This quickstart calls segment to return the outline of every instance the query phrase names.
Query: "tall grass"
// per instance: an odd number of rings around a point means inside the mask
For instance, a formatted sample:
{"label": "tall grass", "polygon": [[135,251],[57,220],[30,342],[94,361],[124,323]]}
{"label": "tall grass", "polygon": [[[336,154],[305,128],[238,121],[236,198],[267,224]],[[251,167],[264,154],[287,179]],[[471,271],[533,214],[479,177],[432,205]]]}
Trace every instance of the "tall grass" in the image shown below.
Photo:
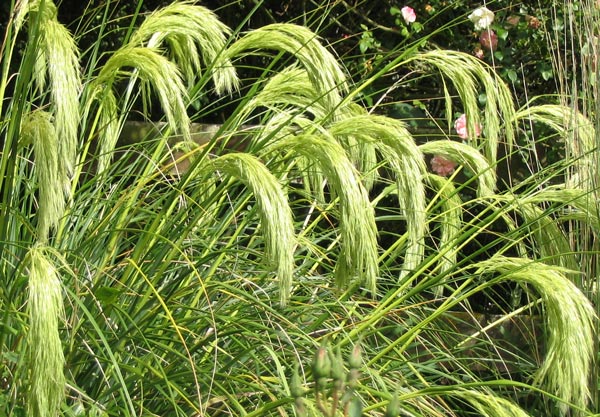
{"label": "tall grass", "polygon": [[[115,51],[98,60],[83,58],[90,67],[79,70],[75,37],[56,21],[56,6],[49,0],[12,4],[13,15],[2,48],[1,236],[2,376],[1,408],[8,415],[196,415],[291,415],[294,401],[288,381],[297,365],[296,383],[310,387],[315,383],[309,363],[314,351],[327,342],[342,355],[362,347],[362,359],[351,367],[360,373],[352,390],[354,409],[379,416],[392,399],[403,415],[594,415],[589,383],[594,347],[595,308],[574,283],[592,283],[591,271],[572,270],[594,252],[573,244],[569,226],[582,227],[593,238],[600,226],[594,203],[595,128],[588,118],[563,106],[533,106],[516,111],[508,89],[489,67],[463,53],[412,48],[394,58],[375,78],[404,66],[415,66],[424,76],[443,77],[449,126],[457,104],[467,115],[472,129],[481,122],[485,135],[460,144],[449,129],[440,128],[442,139],[419,145],[403,121],[373,114],[353,100],[374,78],[352,87],[340,62],[309,28],[292,24],[274,24],[244,33],[231,32],[211,11],[190,2],[179,2],[146,16]],[[577,134],[581,144],[563,164],[543,168],[531,178],[499,192],[496,169],[505,162],[498,149],[504,141],[510,156],[523,120],[542,122],[562,135]],[[208,142],[194,142],[189,107],[194,95],[205,89],[237,105]],[[164,129],[133,144],[119,145],[119,137],[133,108],[146,109],[155,97],[164,114]],[[450,179],[430,173],[425,162],[432,153],[456,160],[459,169]],[[264,64],[256,80],[240,80],[236,69],[252,54],[262,54]],[[505,342],[522,312],[541,315],[543,327],[520,328],[520,337]],[[472,307],[478,295],[495,301],[496,315],[483,317]],[[306,415],[321,415],[320,399],[303,393]],[[27,48],[17,51],[17,35],[28,28]],[[493,293],[512,285],[513,303]],[[484,110],[476,104],[480,88],[488,97]],[[96,29],[103,34],[109,22],[106,13]],[[522,349],[517,339],[530,338],[531,349]]]}
{"label": "tall grass", "polygon": [[[597,3],[589,1],[569,1],[553,7],[553,23],[563,22],[563,25],[553,25],[553,30],[549,32],[549,48],[552,52],[553,69],[556,76],[560,100],[565,110],[562,118],[568,131],[565,141],[567,155],[580,161],[575,169],[568,172],[570,180],[576,182],[587,182],[586,187],[591,190],[589,197],[594,208],[590,214],[593,219],[597,217],[597,205],[592,202],[597,199],[599,125],[598,110],[598,80],[597,43],[599,16]],[[597,244],[589,232],[589,227],[575,223],[570,224],[569,237],[571,244],[581,254],[582,275],[579,280],[580,285],[593,301],[596,308],[596,314],[600,313],[599,306]],[[592,396],[597,412],[600,405],[600,376],[595,365],[591,376]],[[595,351],[600,353],[600,346],[596,337]],[[557,46],[562,44],[566,45],[562,52]],[[600,329],[596,321],[596,335]],[[600,357],[596,355],[596,365]]]}

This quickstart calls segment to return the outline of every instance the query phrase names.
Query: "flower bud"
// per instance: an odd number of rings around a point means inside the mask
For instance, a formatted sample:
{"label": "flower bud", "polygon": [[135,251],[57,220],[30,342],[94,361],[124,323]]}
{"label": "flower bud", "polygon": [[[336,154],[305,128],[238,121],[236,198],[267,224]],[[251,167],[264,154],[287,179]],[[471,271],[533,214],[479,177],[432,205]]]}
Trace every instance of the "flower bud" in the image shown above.
{"label": "flower bud", "polygon": [[350,369],[359,369],[362,365],[361,350],[361,346],[357,343],[353,348],[349,358],[348,363]]}
{"label": "flower bud", "polygon": [[360,377],[360,371],[356,369],[350,369],[350,370],[348,374],[347,383],[348,388],[353,389],[357,386],[358,382],[358,380]]}
{"label": "flower bud", "polygon": [[296,410],[296,415],[299,417],[305,417],[308,415],[306,411],[306,409],[303,398],[296,398],[294,402],[295,412]]}
{"label": "flower bud", "polygon": [[336,355],[330,354],[331,370],[331,376],[334,381],[339,382],[343,381],[345,376],[344,373],[344,367],[343,360],[339,346],[336,349]]}
{"label": "flower bud", "polygon": [[316,380],[329,377],[331,373],[331,362],[327,350],[324,346],[320,346],[316,351],[312,366],[313,375]]}
{"label": "flower bud", "polygon": [[348,410],[349,411],[348,416],[351,417],[362,417],[362,413],[363,409],[361,401],[359,397],[354,397],[352,401],[350,402]]}
{"label": "flower bud", "polygon": [[292,374],[290,382],[290,392],[292,397],[296,399],[302,397],[303,397],[305,391],[303,387],[302,382],[298,370],[297,364]]}

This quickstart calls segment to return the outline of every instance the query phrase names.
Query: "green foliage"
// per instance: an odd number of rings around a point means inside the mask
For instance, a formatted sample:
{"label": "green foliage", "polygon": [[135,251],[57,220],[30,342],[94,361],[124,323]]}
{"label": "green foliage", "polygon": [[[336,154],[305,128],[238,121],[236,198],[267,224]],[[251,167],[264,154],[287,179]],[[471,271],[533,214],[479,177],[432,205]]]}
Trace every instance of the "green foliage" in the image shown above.
{"label": "green foliage", "polygon": [[[210,9],[187,2],[177,2],[144,17],[134,12],[129,31],[110,53],[97,46],[83,51],[81,70],[73,36],[57,21],[57,7],[49,0],[13,3],[2,47],[0,190],[0,284],[2,388],[0,406],[4,414],[46,416],[229,415],[263,416],[296,413],[300,415],[459,415],[518,416],[555,414],[594,415],[588,376],[593,371],[595,309],[583,293],[597,292],[595,270],[574,270],[598,253],[593,245],[582,251],[584,240],[596,241],[600,225],[595,184],[596,129],[591,119],[567,106],[530,103],[517,111],[509,89],[491,65],[467,53],[425,47],[450,26],[432,29],[408,21],[396,7],[382,10],[405,29],[387,31],[405,40],[391,50],[368,25],[361,39],[361,59],[374,65],[352,82],[340,61],[306,25],[274,22],[244,33],[227,28]],[[376,113],[382,102],[371,93],[400,72],[403,76],[385,91],[435,80],[444,108],[443,119],[429,119],[433,137],[423,143],[405,121]],[[523,124],[531,122],[556,132],[565,143],[565,160],[553,165],[532,167],[529,177],[499,185],[501,166],[522,152]],[[147,119],[156,101],[165,117],[149,135],[129,144],[122,139],[127,121],[138,108]],[[193,133],[191,121],[227,107],[224,123],[204,136]],[[81,26],[104,37],[113,23],[108,4],[97,22]],[[434,173],[426,164],[431,155],[449,159],[453,174]],[[462,111],[466,116],[464,142],[456,140],[451,124]],[[493,317],[476,311],[477,297],[495,301]],[[16,45],[27,24],[27,47],[19,57]],[[525,313],[539,317],[538,326],[519,326]],[[417,98],[413,102],[428,118],[429,105]],[[434,3],[428,12],[433,20],[442,3]],[[451,26],[469,25],[462,13]],[[360,104],[368,96],[375,101],[371,109]],[[462,1],[447,9],[459,13]],[[240,78],[244,67],[255,75]],[[499,43],[511,37],[499,31]],[[208,90],[215,101],[201,99]],[[517,342],[529,339],[529,349]]]}

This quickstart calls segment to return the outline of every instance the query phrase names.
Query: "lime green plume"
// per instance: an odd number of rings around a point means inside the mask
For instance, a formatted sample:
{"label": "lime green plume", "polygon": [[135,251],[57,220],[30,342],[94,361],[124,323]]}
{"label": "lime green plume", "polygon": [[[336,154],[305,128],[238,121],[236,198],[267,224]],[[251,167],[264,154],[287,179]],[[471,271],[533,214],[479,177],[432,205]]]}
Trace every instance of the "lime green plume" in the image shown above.
{"label": "lime green plume", "polygon": [[480,416],[511,417],[530,417],[530,415],[516,404],[508,400],[493,394],[494,393],[486,393],[473,390],[457,390],[451,394],[451,395],[461,399],[469,403],[473,408],[477,410]]}
{"label": "lime green plume", "polygon": [[284,23],[282,24],[272,24],[253,30],[231,45],[222,58],[231,59],[257,53],[262,50],[273,50],[287,52],[295,56],[304,68],[315,90],[320,94],[324,107],[330,111],[334,110],[341,104],[341,94],[348,90],[346,75],[335,56],[320,43],[317,35],[305,27]]}
{"label": "lime green plume", "polygon": [[28,363],[30,371],[30,383],[28,393],[27,416],[38,417],[52,417],[57,416],[65,395],[64,358],[59,333],[59,323],[63,313],[63,304],[61,292],[61,284],[55,267],[47,258],[47,254],[42,246],[35,246],[29,250],[28,259],[29,281],[29,292],[28,307],[30,322],[30,328],[27,335]]}
{"label": "lime green plume", "polygon": [[53,124],[51,114],[43,111],[35,111],[24,118],[21,129],[21,139],[23,143],[33,143],[35,162],[35,167],[39,185],[38,220],[37,226],[38,232],[38,241],[43,242],[47,241],[50,231],[56,227],[65,210],[65,196],[63,192],[64,178],[60,170],[59,145],[58,133]]}
{"label": "lime green plume", "polygon": [[335,268],[336,284],[341,288],[348,284],[353,277],[358,277],[360,281],[364,282],[369,290],[374,292],[378,273],[377,256],[377,232],[374,211],[368,197],[367,191],[361,183],[359,174],[347,157],[344,148],[336,142],[324,136],[308,134],[286,136],[265,149],[265,154],[273,152],[294,152],[298,158],[312,159],[323,174],[335,195],[339,199],[340,213],[341,253]]}
{"label": "lime green plume", "polygon": [[[73,37],[69,32],[57,19],[57,8],[51,0],[39,1],[30,2],[29,9],[31,23],[38,22],[39,36],[37,48],[38,57],[35,64],[35,80],[37,88],[42,92],[49,90],[51,99],[50,108],[53,115],[57,136],[61,139],[58,143],[59,163],[58,167],[64,193],[70,193],[70,180],[77,157],[77,149],[79,118],[79,96],[82,87],[79,63],[79,54]],[[47,75],[49,83],[48,88],[46,84]]]}
{"label": "lime green plume", "polygon": [[[100,136],[100,144],[101,158],[99,162],[100,173],[107,167],[118,138],[118,104],[113,91],[115,84],[123,78],[127,78],[140,81],[146,90],[151,85],[160,102],[169,126],[175,133],[179,132],[186,141],[191,141],[190,132],[190,121],[186,111],[185,103],[187,95],[178,66],[162,55],[158,49],[152,48],[126,45],[112,54],[100,71],[98,75],[90,84],[90,101],[98,100],[101,113],[100,120],[105,122],[104,129]],[[85,105],[90,106],[91,102]]]}
{"label": "lime green plume", "polygon": [[277,180],[258,158],[246,153],[230,153],[214,159],[210,165],[204,165],[201,169],[217,170],[241,181],[250,188],[254,195],[258,204],[262,227],[265,235],[266,252],[269,259],[277,268],[276,272],[279,278],[280,296],[280,303],[285,306],[289,299],[292,285],[294,262],[294,250],[296,241],[291,210],[287,202],[286,194]]}
{"label": "lime green plume", "polygon": [[[130,41],[130,45],[137,46],[162,47],[164,43],[171,56],[173,62],[177,64],[183,73],[188,84],[188,88],[192,88],[195,80],[202,75],[201,56],[206,66],[212,66],[226,47],[227,37],[231,35],[230,28],[223,24],[212,11],[204,7],[195,5],[191,2],[176,2],[150,14],[134,33]],[[230,93],[237,88],[239,81],[236,75],[235,69],[229,60],[225,59],[212,72],[215,88],[219,94]]]}
{"label": "lime green plume", "polygon": [[487,281],[485,285],[492,285],[501,281],[510,280],[534,286],[544,303],[547,320],[548,346],[545,360],[538,372],[536,382],[544,385],[567,403],[572,403],[581,408],[585,408],[590,396],[588,383],[594,351],[594,325],[595,317],[594,308],[584,294],[564,275],[570,271],[536,261],[520,258],[511,258],[496,256],[489,260],[476,264],[479,274],[500,273],[501,277]]}

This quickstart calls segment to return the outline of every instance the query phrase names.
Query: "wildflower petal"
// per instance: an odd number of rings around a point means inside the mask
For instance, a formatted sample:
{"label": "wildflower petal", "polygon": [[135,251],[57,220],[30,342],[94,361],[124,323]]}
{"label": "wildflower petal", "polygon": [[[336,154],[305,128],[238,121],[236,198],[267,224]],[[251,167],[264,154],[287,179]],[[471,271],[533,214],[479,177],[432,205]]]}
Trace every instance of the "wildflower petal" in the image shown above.
{"label": "wildflower petal", "polygon": [[489,28],[493,22],[495,17],[492,11],[485,7],[480,7],[473,11],[468,17],[469,20],[473,22],[476,30],[484,30]]}
{"label": "wildflower petal", "polygon": [[405,22],[408,24],[412,23],[416,21],[416,14],[413,8],[412,8],[408,6],[404,6],[401,10],[402,16]]}

